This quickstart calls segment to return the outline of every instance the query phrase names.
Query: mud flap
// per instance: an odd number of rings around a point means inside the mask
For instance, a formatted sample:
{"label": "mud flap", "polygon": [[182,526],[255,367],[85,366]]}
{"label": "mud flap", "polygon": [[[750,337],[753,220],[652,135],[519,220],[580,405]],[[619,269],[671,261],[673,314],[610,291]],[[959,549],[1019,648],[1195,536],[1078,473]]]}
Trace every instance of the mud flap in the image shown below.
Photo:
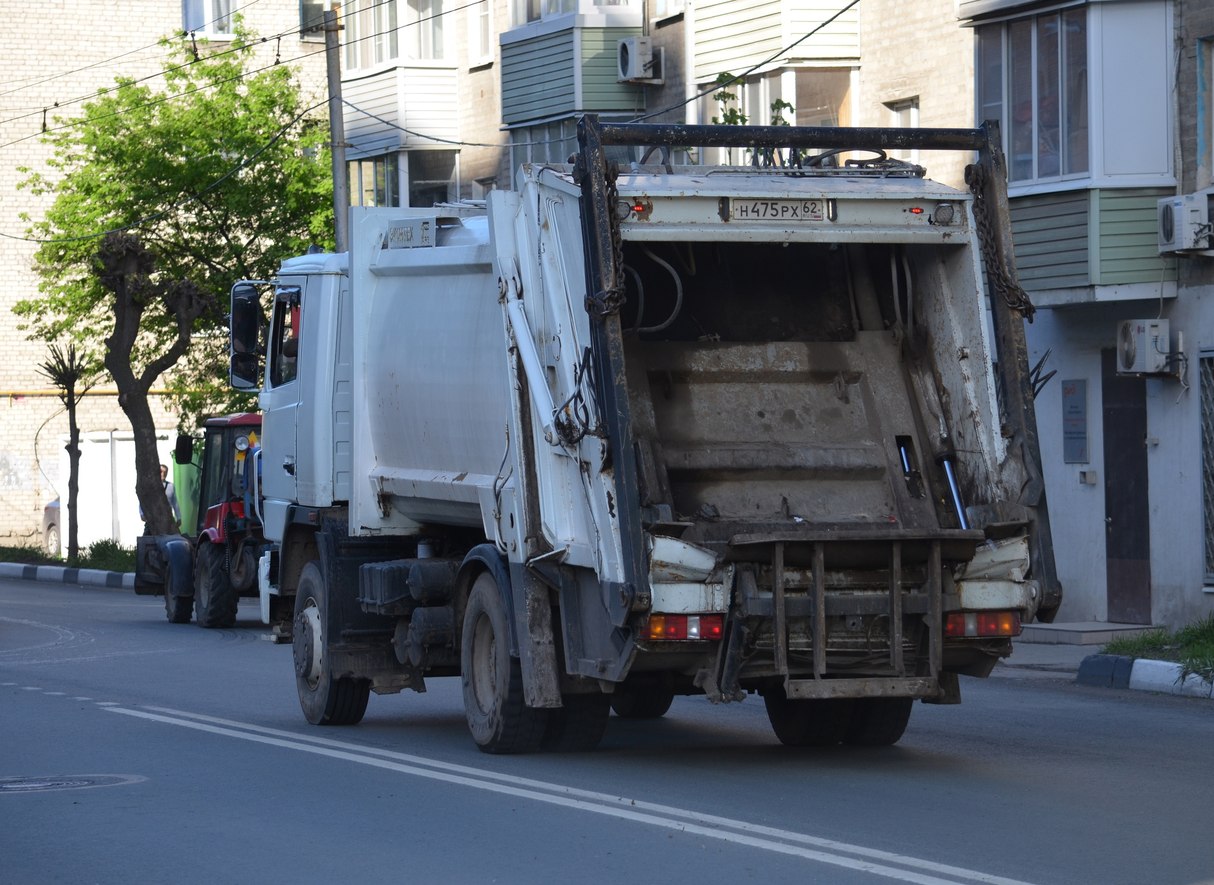
{"label": "mud flap", "polygon": [[136,544],[136,570],[135,591],[137,595],[169,595],[179,598],[192,598],[194,594],[193,579],[193,546],[189,540],[180,535],[163,535],[153,536],[143,535],[138,538]]}
{"label": "mud flap", "polygon": [[527,569],[511,562],[513,617],[523,680],[525,704],[530,708],[558,708],[562,706],[559,676],[553,636],[552,615],[548,587]]}

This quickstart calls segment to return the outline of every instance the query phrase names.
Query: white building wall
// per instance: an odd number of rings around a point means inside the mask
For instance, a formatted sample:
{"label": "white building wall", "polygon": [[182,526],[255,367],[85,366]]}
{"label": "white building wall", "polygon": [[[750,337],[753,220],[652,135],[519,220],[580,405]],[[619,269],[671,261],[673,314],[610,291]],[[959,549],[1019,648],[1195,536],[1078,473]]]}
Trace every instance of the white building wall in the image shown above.
{"label": "white building wall", "polygon": [[[67,432],[67,421],[55,393],[36,367],[48,357],[45,342],[27,340],[10,309],[16,301],[38,297],[38,280],[31,267],[36,245],[23,240],[31,219],[38,220],[51,200],[19,187],[25,167],[46,173],[50,150],[39,141],[45,108],[48,127],[55,116],[72,117],[80,112],[80,100],[111,84],[118,75],[139,78],[157,74],[165,51],[156,41],[182,28],[181,0],[151,0],[135,4],[113,0],[61,0],[55,4],[6,16],[5,47],[0,57],[0,181],[0,543],[34,542],[39,536],[43,504],[61,494],[66,500],[66,477],[59,472],[59,438]],[[297,0],[266,0],[243,7],[247,23],[263,37],[283,33],[281,42],[270,40],[256,51],[268,66],[276,56],[296,69],[309,97],[324,96],[324,55],[316,41],[303,41],[298,37],[299,7]],[[79,420],[86,433],[130,428],[112,395],[87,397]],[[169,432],[175,428],[176,418],[158,407],[158,424]]]}

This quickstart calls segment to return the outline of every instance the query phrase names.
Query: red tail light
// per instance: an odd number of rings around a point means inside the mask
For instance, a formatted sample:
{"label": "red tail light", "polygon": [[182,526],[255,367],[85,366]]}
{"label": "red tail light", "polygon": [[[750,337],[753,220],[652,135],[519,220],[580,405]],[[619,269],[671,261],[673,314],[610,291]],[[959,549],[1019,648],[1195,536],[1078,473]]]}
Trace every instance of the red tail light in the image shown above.
{"label": "red tail light", "polygon": [[1021,629],[1020,614],[1015,611],[994,611],[992,612],[953,612],[948,614],[945,621],[945,637],[1011,637],[1020,635]]}
{"label": "red tail light", "polygon": [[718,640],[722,638],[724,617],[722,614],[677,614],[655,613],[650,615],[644,631],[645,638],[652,640]]}

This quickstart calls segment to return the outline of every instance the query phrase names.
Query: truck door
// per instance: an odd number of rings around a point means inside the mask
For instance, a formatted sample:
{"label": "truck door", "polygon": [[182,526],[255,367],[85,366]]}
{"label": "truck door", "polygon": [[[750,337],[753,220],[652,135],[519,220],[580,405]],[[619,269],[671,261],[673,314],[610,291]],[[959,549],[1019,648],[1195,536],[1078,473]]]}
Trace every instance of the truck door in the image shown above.
{"label": "truck door", "polygon": [[298,286],[280,286],[276,291],[271,317],[265,386],[260,399],[263,416],[262,480],[266,537],[281,542],[288,507],[297,500],[296,460],[300,382],[298,369],[300,334],[302,330],[301,291]]}

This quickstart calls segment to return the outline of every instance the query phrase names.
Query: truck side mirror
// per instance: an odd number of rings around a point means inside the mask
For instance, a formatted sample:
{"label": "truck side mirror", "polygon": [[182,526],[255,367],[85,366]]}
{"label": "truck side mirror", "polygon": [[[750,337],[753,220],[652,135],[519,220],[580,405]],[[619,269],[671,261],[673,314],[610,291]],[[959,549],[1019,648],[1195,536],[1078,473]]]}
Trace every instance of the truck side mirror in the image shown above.
{"label": "truck side mirror", "polygon": [[194,442],[193,437],[187,434],[179,434],[176,441],[174,453],[174,459],[178,464],[187,465],[193,463],[193,454]]}
{"label": "truck side mirror", "polygon": [[230,382],[233,388],[241,390],[253,390],[258,388],[261,371],[261,361],[259,344],[261,325],[261,314],[260,299],[257,287],[250,282],[239,282],[233,286],[231,293],[231,319]]}

